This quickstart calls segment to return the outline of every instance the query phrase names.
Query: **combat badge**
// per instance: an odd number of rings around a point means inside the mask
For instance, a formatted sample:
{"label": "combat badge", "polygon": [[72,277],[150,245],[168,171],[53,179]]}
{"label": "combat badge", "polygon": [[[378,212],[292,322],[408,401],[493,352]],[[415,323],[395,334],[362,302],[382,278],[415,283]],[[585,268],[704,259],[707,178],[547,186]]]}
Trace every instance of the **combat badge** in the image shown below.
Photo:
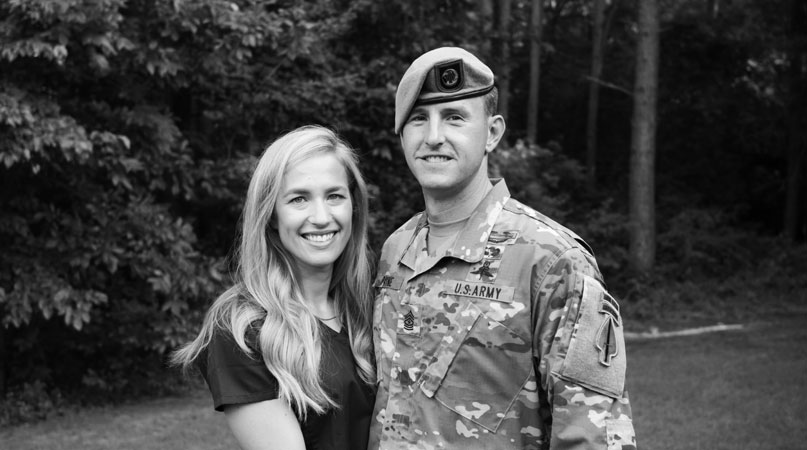
{"label": "combat badge", "polygon": [[[501,260],[506,247],[503,245],[494,245],[490,243],[485,247],[482,261],[478,262],[471,266],[469,273],[468,280],[473,281],[479,281],[491,283],[495,281],[497,275],[501,264]],[[516,239],[512,238],[513,242]]]}
{"label": "combat badge", "polygon": [[612,359],[618,355],[618,348],[615,328],[621,326],[621,322],[619,306],[615,299],[608,293],[604,291],[600,304],[599,313],[603,314],[605,317],[599,328],[595,342],[595,346],[599,352],[599,363],[607,367],[610,366]]}
{"label": "combat badge", "polygon": [[518,231],[512,230],[514,231],[491,231],[488,240],[489,243],[493,244],[510,245],[514,244],[519,234]]}

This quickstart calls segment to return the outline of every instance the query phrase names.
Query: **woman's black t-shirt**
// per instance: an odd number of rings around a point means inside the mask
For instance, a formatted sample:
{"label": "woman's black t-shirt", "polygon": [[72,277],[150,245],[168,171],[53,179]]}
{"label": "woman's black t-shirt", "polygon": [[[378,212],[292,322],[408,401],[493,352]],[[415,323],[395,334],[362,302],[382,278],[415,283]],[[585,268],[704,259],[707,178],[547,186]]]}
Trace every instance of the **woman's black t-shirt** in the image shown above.
{"label": "woman's black t-shirt", "polygon": [[[320,369],[325,390],[341,407],[337,409],[332,409],[321,415],[309,411],[306,421],[300,423],[307,450],[349,450],[366,448],[374,398],[374,391],[362,381],[356,370],[345,327],[339,333],[320,323],[323,349]],[[278,398],[278,384],[276,379],[266,367],[259,352],[255,352],[255,359],[244,353],[229,334],[217,332],[204,353],[200,355],[198,364],[212,394],[215,409],[220,412],[228,405],[259,402]]]}

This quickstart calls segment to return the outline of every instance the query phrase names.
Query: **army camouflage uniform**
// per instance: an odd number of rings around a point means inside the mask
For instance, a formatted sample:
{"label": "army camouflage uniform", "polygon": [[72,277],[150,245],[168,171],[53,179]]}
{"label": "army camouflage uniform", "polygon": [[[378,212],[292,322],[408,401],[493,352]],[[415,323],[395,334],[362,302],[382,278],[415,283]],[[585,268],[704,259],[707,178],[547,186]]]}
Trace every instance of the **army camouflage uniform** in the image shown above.
{"label": "army camouflage uniform", "polygon": [[604,290],[596,263],[586,244],[569,230],[511,198],[504,180],[496,183],[457,236],[453,246],[440,255],[428,255],[426,237],[429,229],[425,213],[416,215],[389,237],[383,248],[375,286],[377,294],[373,321],[379,385],[370,434],[369,449],[565,449],[570,448],[635,449],[635,441],[628,396],[624,389],[625,349],[618,303]]}

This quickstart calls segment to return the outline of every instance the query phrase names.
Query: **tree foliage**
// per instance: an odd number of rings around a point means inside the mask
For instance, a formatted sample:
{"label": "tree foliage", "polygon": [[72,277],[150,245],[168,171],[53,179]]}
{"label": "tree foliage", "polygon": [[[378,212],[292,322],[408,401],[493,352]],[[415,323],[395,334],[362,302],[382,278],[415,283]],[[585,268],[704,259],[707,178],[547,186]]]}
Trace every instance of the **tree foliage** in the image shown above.
{"label": "tree foliage", "polygon": [[[604,52],[598,135],[598,193],[586,191],[584,177],[586,99],[591,45],[591,2],[572,0],[546,3],[541,55],[540,133],[532,145],[523,144],[527,92],[529,88],[530,2],[512,2],[508,33],[499,33],[497,3],[474,0],[405,1],[335,0],[0,0],[0,360],[0,385],[17,393],[15,399],[91,390],[105,393],[150,391],[162,383],[163,355],[194,332],[206,307],[228,280],[228,256],[235,238],[245,187],[258,154],[278,134],[309,122],[333,127],[358,149],[371,190],[371,243],[378,250],[384,238],[422,206],[420,191],[399,154],[399,142],[392,130],[395,85],[412,58],[440,45],[462,45],[496,66],[503,38],[510,47],[510,113],[507,138],[491,161],[495,171],[505,176],[515,196],[573,228],[593,245],[604,271],[619,275],[626,263],[626,178],[631,98],[619,89],[632,86],[636,6],[631,2],[615,2]],[[712,241],[686,240],[687,231],[709,223],[710,211],[724,204],[734,204],[736,224],[763,222],[774,231],[779,223],[772,211],[782,195],[785,33],[779,1],[746,0],[728,3],[715,18],[703,20],[703,1],[662,1],[659,140],[659,235],[692,247],[682,257],[705,265]],[[663,247],[662,264],[680,247]]]}

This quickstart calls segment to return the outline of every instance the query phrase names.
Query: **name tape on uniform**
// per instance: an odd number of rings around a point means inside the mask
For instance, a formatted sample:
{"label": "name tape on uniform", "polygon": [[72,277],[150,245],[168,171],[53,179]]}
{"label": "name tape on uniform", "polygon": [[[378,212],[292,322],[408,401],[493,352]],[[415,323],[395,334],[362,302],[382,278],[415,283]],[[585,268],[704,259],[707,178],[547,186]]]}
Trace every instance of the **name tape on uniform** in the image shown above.
{"label": "name tape on uniform", "polygon": [[501,286],[484,283],[464,281],[449,281],[447,284],[447,294],[468,297],[490,300],[505,303],[512,303],[515,289],[511,286]]}
{"label": "name tape on uniform", "polygon": [[389,275],[385,275],[378,277],[374,284],[374,287],[379,288],[387,288],[395,290],[399,290],[402,286],[403,280],[402,278]]}

